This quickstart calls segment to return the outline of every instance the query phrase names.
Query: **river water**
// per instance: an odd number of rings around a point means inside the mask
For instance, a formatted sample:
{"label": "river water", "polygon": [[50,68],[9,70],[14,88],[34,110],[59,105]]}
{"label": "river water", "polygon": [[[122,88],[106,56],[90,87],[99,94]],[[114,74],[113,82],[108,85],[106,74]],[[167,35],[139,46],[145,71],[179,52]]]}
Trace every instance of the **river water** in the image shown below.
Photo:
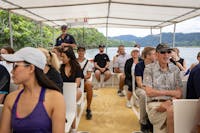
{"label": "river water", "polygon": [[[200,52],[200,47],[196,48],[190,47],[178,47],[180,51],[180,56],[186,60],[187,69],[189,67],[190,67],[191,64],[197,62],[198,62],[196,58],[198,52]],[[95,55],[99,52],[98,49],[88,49],[86,53],[86,57],[89,59],[93,59]],[[119,48],[115,47],[108,47],[107,49],[107,53],[110,59],[111,60],[112,60],[114,55],[116,55],[117,49]],[[125,49],[126,53],[130,53],[132,49],[132,47],[125,47]],[[143,48],[143,46],[141,49],[142,52]],[[106,53],[106,48],[105,51]]]}

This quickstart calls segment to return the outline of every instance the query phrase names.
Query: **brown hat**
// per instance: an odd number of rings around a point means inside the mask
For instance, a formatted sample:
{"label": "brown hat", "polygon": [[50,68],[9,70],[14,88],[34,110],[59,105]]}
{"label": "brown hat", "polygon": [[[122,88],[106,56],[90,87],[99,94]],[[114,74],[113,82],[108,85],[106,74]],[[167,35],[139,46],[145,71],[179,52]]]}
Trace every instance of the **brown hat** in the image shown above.
{"label": "brown hat", "polygon": [[158,44],[156,48],[156,52],[166,51],[171,50],[172,50],[167,44],[161,43],[162,44]]}

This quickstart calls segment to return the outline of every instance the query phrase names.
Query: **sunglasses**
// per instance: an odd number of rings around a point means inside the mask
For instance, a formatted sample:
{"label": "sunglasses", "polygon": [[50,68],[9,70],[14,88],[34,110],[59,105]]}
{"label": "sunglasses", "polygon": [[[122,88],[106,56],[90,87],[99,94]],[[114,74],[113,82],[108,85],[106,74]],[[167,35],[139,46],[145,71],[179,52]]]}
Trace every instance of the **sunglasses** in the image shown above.
{"label": "sunglasses", "polygon": [[162,54],[166,54],[166,53],[170,54],[172,52],[169,50],[167,51],[161,51],[158,53]]}
{"label": "sunglasses", "polygon": [[27,63],[23,64],[13,63],[13,69],[14,71],[17,67],[22,66],[26,67],[30,65],[30,64]]}

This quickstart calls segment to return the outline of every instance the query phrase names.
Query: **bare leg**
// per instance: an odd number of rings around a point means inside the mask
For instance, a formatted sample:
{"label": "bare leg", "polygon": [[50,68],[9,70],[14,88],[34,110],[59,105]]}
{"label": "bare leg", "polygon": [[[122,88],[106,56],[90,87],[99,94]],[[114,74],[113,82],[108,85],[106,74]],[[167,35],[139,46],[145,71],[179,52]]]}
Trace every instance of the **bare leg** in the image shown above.
{"label": "bare leg", "polygon": [[121,72],[120,77],[119,88],[122,92],[123,88],[125,79],[125,75],[122,73]]}
{"label": "bare leg", "polygon": [[130,101],[131,100],[132,92],[128,91],[127,94],[127,99]]}
{"label": "bare leg", "polygon": [[95,73],[95,78],[96,78],[98,82],[100,82],[100,78],[101,72],[98,70],[96,70]]}
{"label": "bare leg", "polygon": [[167,107],[167,127],[168,133],[174,133],[174,125],[173,112],[173,107],[171,104],[171,107],[170,105],[168,109]]}
{"label": "bare leg", "polygon": [[105,75],[104,80],[105,81],[107,81],[111,76],[111,72],[108,70],[104,72],[104,77]]}
{"label": "bare leg", "polygon": [[90,81],[86,81],[85,84],[85,86],[84,87],[86,92],[87,92],[86,96],[87,100],[87,109],[91,110],[90,109],[90,107],[92,99],[93,93],[92,87],[92,83]]}

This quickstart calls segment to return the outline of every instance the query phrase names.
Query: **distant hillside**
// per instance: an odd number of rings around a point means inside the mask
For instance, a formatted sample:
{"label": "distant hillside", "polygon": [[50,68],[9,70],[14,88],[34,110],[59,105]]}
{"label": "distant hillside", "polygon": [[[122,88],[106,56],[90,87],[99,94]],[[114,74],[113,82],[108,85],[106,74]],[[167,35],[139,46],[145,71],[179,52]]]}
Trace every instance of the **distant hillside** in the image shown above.
{"label": "distant hillside", "polygon": [[[125,42],[135,42],[141,44],[143,46],[154,46],[158,44],[159,42],[160,35],[158,34],[156,35],[150,35],[143,37],[138,37],[131,35],[123,35],[112,37],[109,38],[112,40],[119,40]],[[176,33],[176,41],[175,45],[178,46],[200,46],[200,33],[186,33],[188,34],[180,33]],[[172,44],[172,40],[173,34],[171,33],[162,33],[162,42],[169,43],[167,44]]]}

